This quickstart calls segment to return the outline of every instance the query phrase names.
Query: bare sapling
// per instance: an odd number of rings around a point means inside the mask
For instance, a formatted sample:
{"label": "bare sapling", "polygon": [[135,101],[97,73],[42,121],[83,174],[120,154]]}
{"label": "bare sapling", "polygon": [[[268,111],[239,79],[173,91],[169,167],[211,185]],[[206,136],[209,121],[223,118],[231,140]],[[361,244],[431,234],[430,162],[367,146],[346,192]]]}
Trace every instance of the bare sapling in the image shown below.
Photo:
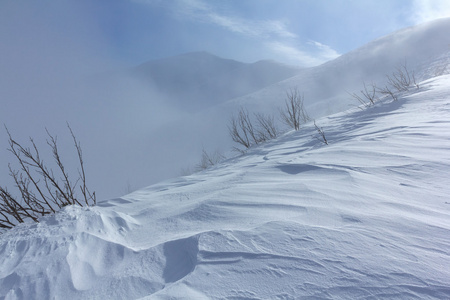
{"label": "bare sapling", "polygon": [[363,83],[363,87],[364,87],[360,92],[360,94],[354,93],[348,93],[348,94],[362,104],[366,108],[371,106],[375,104],[375,103],[378,99],[377,94],[377,89],[376,84],[372,83],[368,86],[364,81]]}
{"label": "bare sapling", "polygon": [[302,123],[306,123],[311,120],[304,107],[304,96],[300,95],[297,89],[292,89],[286,93],[287,98],[285,101],[285,106],[280,111],[281,120],[288,126],[295,130],[299,130]]}
{"label": "bare sapling", "polygon": [[[91,206],[96,205],[96,199],[95,192],[91,193],[87,186],[81,147],[69,125],[68,127],[75,145],[79,164],[78,177],[72,180],[62,161],[58,147],[56,136],[51,135],[47,130],[48,139],[47,143],[51,150],[52,156],[57,167],[56,172],[47,165],[41,157],[38,147],[32,138],[30,138],[31,147],[25,147],[14,139],[6,127],[6,129],[9,139],[9,146],[8,151],[12,153],[18,164],[20,170],[15,170],[9,163],[9,173],[14,182],[18,192],[19,197],[14,196],[6,187],[0,187],[0,228],[7,229],[11,228],[28,219],[38,222],[39,217],[54,213],[66,205]],[[59,173],[58,178],[54,173]],[[78,198],[78,192],[82,194]]]}
{"label": "bare sapling", "polygon": [[387,85],[383,88],[379,88],[378,91],[381,94],[385,96],[390,96],[395,102],[398,99],[396,94],[392,89],[392,88]]}
{"label": "bare sapling", "polygon": [[205,149],[202,149],[202,154],[200,162],[196,165],[196,169],[197,171],[201,171],[213,166],[222,161],[226,158],[225,157],[222,153],[217,150],[216,151],[212,153],[208,153]]}
{"label": "bare sapling", "polygon": [[[253,119],[250,115],[247,109],[240,108],[239,112],[231,118],[230,123],[228,127],[230,135],[233,141],[243,146],[247,149],[254,145],[256,145],[275,138],[279,135],[279,131],[277,127],[273,116],[260,113],[253,114]],[[243,152],[237,148],[234,149]]]}
{"label": "bare sapling", "polygon": [[328,145],[328,142],[326,138],[325,134],[323,130],[323,128],[318,126],[314,120],[314,124],[316,131],[319,133],[313,137],[317,138],[316,139],[325,144]]}
{"label": "bare sapling", "polygon": [[261,113],[256,113],[255,116],[257,123],[257,132],[258,140],[261,141],[265,141],[277,138],[279,134],[279,131],[276,125],[274,116],[269,115],[265,115]]}
{"label": "bare sapling", "polygon": [[[256,129],[253,125],[247,110],[243,108],[241,108],[236,116],[232,116],[229,127],[229,133],[233,141],[243,146],[247,149],[251,147],[253,144],[257,144],[261,141],[257,138],[257,133]],[[240,149],[234,148],[238,151]]]}
{"label": "bare sapling", "polygon": [[387,83],[393,88],[399,92],[408,91],[411,86],[414,86],[419,89],[419,85],[417,81],[415,76],[415,72],[408,69],[406,62],[402,63],[404,64],[399,64],[391,75],[386,75],[387,79]]}

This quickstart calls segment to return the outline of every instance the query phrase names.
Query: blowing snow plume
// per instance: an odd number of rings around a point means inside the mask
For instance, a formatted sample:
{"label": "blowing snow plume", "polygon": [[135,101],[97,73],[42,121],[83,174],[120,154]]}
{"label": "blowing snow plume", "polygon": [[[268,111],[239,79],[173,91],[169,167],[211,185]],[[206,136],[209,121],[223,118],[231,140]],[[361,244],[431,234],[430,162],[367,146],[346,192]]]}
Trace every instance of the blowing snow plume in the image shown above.
{"label": "blowing snow plume", "polygon": [[365,84],[369,85],[373,83],[383,88],[387,80],[387,75],[392,75],[398,66],[404,65],[416,74],[417,79],[421,80],[450,72],[450,37],[447,33],[450,29],[450,18],[438,20],[398,31],[369,43],[334,60],[313,68],[299,70],[297,75],[261,89],[253,93],[232,99],[197,115],[198,124],[195,128],[204,135],[203,144],[205,148],[213,150],[219,145],[223,149],[229,149],[234,146],[226,126],[205,128],[200,124],[228,124],[232,115],[236,113],[243,107],[252,113],[260,113],[270,115],[276,113],[285,103],[288,91],[295,90],[304,98],[304,107],[312,119],[349,109],[361,104],[350,95],[354,93],[359,93],[363,88]]}

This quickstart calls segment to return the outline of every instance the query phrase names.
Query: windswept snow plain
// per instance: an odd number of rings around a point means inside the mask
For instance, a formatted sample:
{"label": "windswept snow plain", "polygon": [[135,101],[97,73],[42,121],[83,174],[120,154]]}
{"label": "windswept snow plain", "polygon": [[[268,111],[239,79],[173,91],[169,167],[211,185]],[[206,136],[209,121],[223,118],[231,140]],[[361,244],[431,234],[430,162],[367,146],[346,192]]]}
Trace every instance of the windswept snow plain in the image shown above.
{"label": "windswept snow plain", "polygon": [[323,129],[329,146],[314,138],[315,130],[313,124],[252,149],[245,155],[231,159],[203,172],[157,184],[120,198],[102,202],[91,208],[68,207],[54,216],[43,218],[41,222],[22,224],[0,236],[0,299],[380,299],[450,299],[450,76],[446,75],[423,81],[418,89],[399,95],[398,101],[383,99],[374,106],[363,110],[357,108],[316,120]]}

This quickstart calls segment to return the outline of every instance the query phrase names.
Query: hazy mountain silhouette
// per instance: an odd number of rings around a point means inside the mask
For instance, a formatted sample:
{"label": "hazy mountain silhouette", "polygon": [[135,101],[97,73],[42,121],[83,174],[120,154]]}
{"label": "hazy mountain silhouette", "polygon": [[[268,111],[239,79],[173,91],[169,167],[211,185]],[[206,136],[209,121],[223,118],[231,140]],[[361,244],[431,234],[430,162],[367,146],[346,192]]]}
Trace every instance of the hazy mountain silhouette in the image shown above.
{"label": "hazy mountain silhouette", "polygon": [[159,92],[168,96],[174,104],[179,105],[184,109],[192,111],[201,109],[215,105],[227,100],[254,92],[267,86],[296,75],[300,69],[268,60],[251,63],[244,63],[229,59],[224,59],[206,52],[193,52],[172,57],[155,60],[144,63],[131,70],[133,74],[153,87]]}

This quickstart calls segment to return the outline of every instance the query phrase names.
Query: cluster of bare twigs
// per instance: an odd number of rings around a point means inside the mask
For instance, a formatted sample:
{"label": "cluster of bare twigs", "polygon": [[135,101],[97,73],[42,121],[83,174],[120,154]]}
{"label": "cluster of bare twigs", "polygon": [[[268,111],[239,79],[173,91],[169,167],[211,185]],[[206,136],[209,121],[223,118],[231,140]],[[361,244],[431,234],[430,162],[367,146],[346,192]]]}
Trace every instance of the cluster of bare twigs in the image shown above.
{"label": "cluster of bare twigs", "polygon": [[[254,114],[255,119],[251,119],[249,114],[246,109],[241,108],[237,115],[232,117],[229,128],[230,135],[233,141],[247,149],[254,145],[259,144],[268,140],[274,139],[282,132],[277,128],[274,116],[268,116],[260,114]],[[297,89],[291,89],[286,94],[286,99],[283,107],[279,109],[280,119],[285,125],[295,130],[299,130],[301,125],[306,123],[312,120],[309,116],[304,106],[304,96],[299,93]],[[314,121],[316,129],[318,129],[320,137],[320,141],[328,144],[323,129],[318,127]],[[235,147],[234,149],[240,152],[246,151]]]}
{"label": "cluster of bare twigs", "polygon": [[314,125],[316,130],[318,133],[318,134],[314,136],[317,140],[327,145],[328,145],[328,142],[326,138],[325,134],[323,130],[323,128],[318,126],[314,120]]}
{"label": "cluster of bare twigs", "polygon": [[199,163],[197,164],[196,169],[198,171],[204,170],[210,167],[215,165],[225,159],[225,157],[222,153],[217,150],[216,151],[212,153],[208,153],[204,148],[202,151],[202,155]]}
{"label": "cluster of bare twigs", "polygon": [[[268,140],[274,139],[281,133],[276,124],[274,116],[259,114],[254,114],[253,120],[246,109],[241,108],[236,116],[232,116],[229,128],[229,132],[233,141],[243,146],[247,149],[254,145],[259,144]],[[290,127],[296,130],[299,130],[301,124],[311,120],[304,107],[304,97],[300,95],[297,89],[291,89],[286,95],[285,106],[279,110],[281,121]],[[242,152],[239,148],[234,149]]]}
{"label": "cluster of bare twigs", "polygon": [[408,91],[412,87],[419,89],[420,87],[416,78],[415,72],[408,69],[406,62],[398,65],[395,70],[391,75],[386,75],[387,80],[385,86],[380,88],[373,83],[367,86],[363,81],[364,89],[360,91],[360,94],[354,93],[349,93],[349,95],[360,102],[364,107],[368,107],[375,104],[378,99],[377,94],[378,93],[384,96],[390,96],[395,102],[397,99],[397,93],[402,92]]}
{"label": "cluster of bare twigs", "polygon": [[360,94],[354,93],[349,93],[352,97],[359,101],[364,107],[368,107],[374,104],[378,99],[377,94],[376,96],[377,90],[377,86],[373,83],[372,83],[368,86],[364,81],[363,84],[364,88],[360,91]]}
{"label": "cluster of bare twigs", "polygon": [[280,109],[280,113],[281,119],[285,124],[297,131],[302,123],[306,123],[311,120],[304,107],[304,96],[299,94],[298,89],[292,89],[286,93],[287,98],[285,101],[285,105],[284,109]]}
{"label": "cluster of bare twigs", "polygon": [[[253,120],[246,109],[241,108],[236,116],[231,117],[230,125],[228,128],[233,141],[243,146],[247,149],[254,145],[256,145],[266,141],[278,137],[279,131],[275,124],[274,117],[262,114],[254,114]],[[235,150],[242,151],[237,148],[236,147]]]}
{"label": "cluster of bare twigs", "polygon": [[[91,206],[96,204],[96,199],[95,192],[91,193],[86,184],[86,178],[81,146],[69,125],[68,125],[77,153],[79,164],[78,177],[73,181],[66,170],[62,162],[60,154],[58,149],[56,136],[52,136],[47,130],[48,137],[47,144],[51,149],[53,158],[57,168],[60,177],[58,178],[53,170],[46,165],[41,157],[37,146],[33,139],[30,137],[31,148],[24,147],[13,138],[8,129],[6,129],[9,139],[9,146],[8,150],[14,155],[20,167],[19,170],[14,170],[10,164],[9,167],[10,174],[21,197],[16,197],[5,187],[0,187],[0,229],[9,229],[28,219],[38,222],[39,217],[54,213],[63,207],[68,205]],[[81,197],[77,197],[77,189],[80,188]]]}
{"label": "cluster of bare twigs", "polygon": [[396,69],[391,75],[387,75],[388,84],[394,88],[398,91],[408,91],[410,87],[415,86],[413,87],[419,88],[419,84],[417,82],[414,71],[410,71],[407,67],[407,65],[405,61],[403,64],[399,64],[396,68]]}
{"label": "cluster of bare twigs", "polygon": [[410,71],[407,67],[406,62],[399,65],[394,72],[390,75],[386,75],[387,79],[387,84],[383,88],[377,89],[382,95],[386,95],[391,97],[396,102],[397,98],[396,92],[402,92],[407,91],[413,86],[419,89],[420,87],[416,79],[414,71]]}

